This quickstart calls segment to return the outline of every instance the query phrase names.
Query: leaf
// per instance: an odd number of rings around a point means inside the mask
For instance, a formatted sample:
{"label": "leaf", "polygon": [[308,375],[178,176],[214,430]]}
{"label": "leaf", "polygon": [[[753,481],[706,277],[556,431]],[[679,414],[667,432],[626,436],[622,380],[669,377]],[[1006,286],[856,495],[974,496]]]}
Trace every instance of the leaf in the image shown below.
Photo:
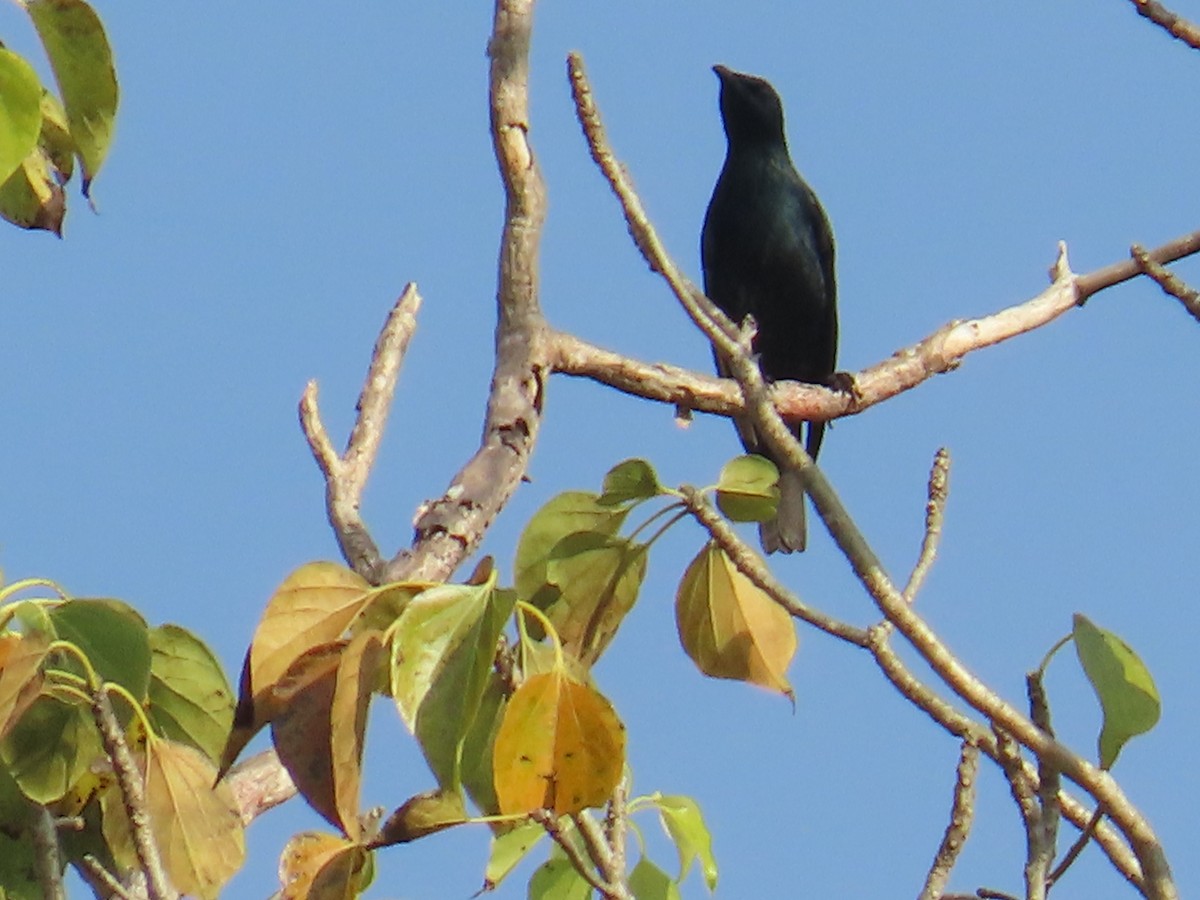
{"label": "leaf", "polygon": [[86,706],[68,703],[42,692],[0,743],[0,757],[27,797],[39,803],[48,804],[64,796],[102,753],[98,732]]}
{"label": "leaf", "polygon": [[[143,617],[127,603],[113,599],[74,599],[52,608],[49,615],[58,637],[75,645],[84,653],[99,676],[105,681],[119,684],[140,701],[146,698],[150,678],[151,658],[149,630]],[[128,718],[128,710],[120,712],[123,721]]]}
{"label": "leaf", "polygon": [[628,886],[636,900],[682,900],[678,885],[669,876],[646,857],[642,857],[629,875]]}
{"label": "leaf", "polygon": [[635,458],[623,461],[611,469],[604,478],[602,492],[597,502],[602,506],[613,506],[640,500],[648,499],[663,493],[663,489],[652,466],[644,459]]}
{"label": "leaf", "polygon": [[[562,538],[549,554],[546,579],[558,588],[559,596],[544,609],[556,631],[564,648],[588,667],[595,662],[610,643],[621,623],[636,601],[646,570],[647,561],[646,544],[632,544],[624,538],[599,532],[577,532]],[[530,628],[535,637],[541,636],[541,629]]]}
{"label": "leaf", "polygon": [[[488,680],[473,721],[464,738],[462,746],[461,781],[474,804],[485,815],[499,815],[499,807],[495,792],[492,765],[495,736],[499,729],[507,702],[507,689],[494,669],[488,676]],[[494,825],[493,830],[502,826]]]}
{"label": "leaf", "polygon": [[149,631],[152,656],[147,711],[150,720],[161,735],[194,746],[214,761],[218,760],[233,719],[233,696],[221,666],[212,652],[200,639],[184,628],[167,624]]}
{"label": "leaf", "polygon": [[46,895],[37,877],[37,867],[35,863],[35,843],[32,837],[32,827],[33,807],[24,796],[9,774],[0,766],[0,826],[0,895],[17,900],[40,900]]}
{"label": "leaf", "polygon": [[611,535],[618,531],[627,514],[627,510],[603,506],[594,493],[577,491],[558,494],[538,510],[526,525],[519,540],[514,563],[515,587],[520,597],[545,609],[557,596],[558,590],[547,578],[547,567],[551,551],[565,537],[576,532],[598,532]]}
{"label": "leaf", "polygon": [[604,804],[619,782],[624,765],[626,732],[611,705],[601,694],[558,671],[529,677],[511,696],[495,741],[493,766],[496,791],[502,814],[524,814],[548,807],[561,816]]}
{"label": "leaf", "polygon": [[292,776],[300,793],[320,815],[355,841],[360,835],[357,811],[361,781],[361,762],[366,710],[374,680],[367,668],[378,665],[382,650],[378,635],[367,631],[350,642],[336,642],[311,650],[296,662],[274,689],[270,705],[278,709],[272,717],[272,736],[282,763]]}
{"label": "leaf", "polygon": [[785,676],[797,645],[795,629],[787,612],[738,570],[716,543],[709,542],[689,565],[682,578],[677,592],[676,607],[677,628],[683,648],[701,671],[709,676],[750,682],[792,697],[793,692]]}
{"label": "leaf", "polygon": [[718,880],[718,870],[712,847],[712,838],[696,801],[690,797],[674,795],[657,795],[652,799],[659,812],[662,824],[675,845],[679,856],[680,868],[677,881],[682,882],[694,861],[699,861],[700,868],[709,891],[714,891]]}
{"label": "leaf", "polygon": [[69,180],[73,173],[77,149],[70,133],[65,111],[61,103],[53,94],[43,89],[40,104],[42,123],[39,143],[58,182],[62,184]]}
{"label": "leaf", "polygon": [[503,881],[540,841],[546,834],[545,830],[539,823],[527,821],[501,834],[493,836],[488,862],[485,870],[484,883],[481,893],[493,890]]}
{"label": "leaf", "polygon": [[91,181],[102,165],[111,143],[118,103],[118,90],[111,50],[101,22],[91,7],[82,0],[26,0],[25,5],[46,51],[62,97],[71,134],[82,162],[83,194],[88,195]]}
{"label": "leaf", "polygon": [[386,820],[377,837],[369,846],[373,848],[409,842],[466,822],[468,818],[461,794],[455,791],[445,791],[440,789],[419,794],[409,799]]}
{"label": "leaf", "polygon": [[7,179],[0,183],[0,217],[21,228],[47,230],[61,237],[63,220],[65,215],[65,194],[54,173],[48,156],[42,150],[34,150]]}
{"label": "leaf", "polygon": [[776,515],[780,494],[778,486],[779,472],[773,462],[759,455],[742,455],[728,462],[721,471],[716,492],[716,503],[720,510],[730,519],[737,522],[759,522],[771,520]]}
{"label": "leaf", "polygon": [[1161,711],[1160,697],[1150,672],[1133,650],[1118,636],[1096,626],[1081,614],[1075,614],[1073,636],[1080,662],[1099,699],[1103,712],[1103,725],[1098,740],[1099,763],[1102,769],[1110,769],[1123,747],[1132,737],[1150,730],[1158,722]]}
{"label": "leaf", "polygon": [[212,762],[192,746],[163,739],[152,739],[147,744],[145,757],[146,799],[152,830],[170,881],[182,894],[197,894],[203,898],[215,898],[224,884],[240,869],[245,857],[245,844],[241,817],[231,788],[223,783],[213,786],[216,769]]}
{"label": "leaf", "polygon": [[35,149],[42,124],[41,98],[42,88],[36,72],[20,55],[0,47],[0,182],[6,180]]}
{"label": "leaf", "polygon": [[357,897],[366,884],[365,871],[369,856],[364,847],[337,836],[311,831],[295,835],[285,847],[280,859],[279,874],[281,885],[280,900],[350,900]]}
{"label": "leaf", "polygon": [[406,607],[396,625],[392,641],[391,690],[405,724],[414,732],[440,787],[454,792],[461,786],[463,745],[478,711],[492,668],[497,642],[516,600],[511,591],[497,591],[493,571],[482,585],[442,585],[418,595]]}
{"label": "leaf", "polygon": [[296,660],[312,649],[342,638],[347,628],[373,596],[369,584],[350,569],[332,562],[312,562],[304,565],[289,575],[274,593],[256,630],[243,667],[233,727],[222,754],[220,772],[224,774],[251,738],[270,721],[272,710],[266,706],[271,691]]}
{"label": "leaf", "polygon": [[24,634],[10,632],[0,635],[0,739],[5,736],[39,695],[43,682],[42,665],[46,658],[49,642],[44,633],[35,631]]}
{"label": "leaf", "polygon": [[590,900],[593,895],[591,886],[564,855],[554,855],[535,871],[529,882],[527,896],[529,900]]}

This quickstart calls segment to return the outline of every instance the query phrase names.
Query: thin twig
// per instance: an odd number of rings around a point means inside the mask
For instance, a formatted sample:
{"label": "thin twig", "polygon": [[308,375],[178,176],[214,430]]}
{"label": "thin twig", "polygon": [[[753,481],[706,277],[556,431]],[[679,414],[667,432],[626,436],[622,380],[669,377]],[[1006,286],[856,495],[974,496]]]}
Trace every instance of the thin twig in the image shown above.
{"label": "thin twig", "polygon": [[920,895],[920,900],[936,900],[943,896],[943,890],[969,835],[973,820],[977,783],[979,751],[972,743],[962,743],[957,768],[950,819]]}
{"label": "thin twig", "polygon": [[604,893],[606,900],[634,900],[626,884],[626,876],[623,868],[618,870],[616,863],[616,856],[606,840],[604,830],[585,810],[571,817],[583,839],[589,855],[596,864],[607,884]]}
{"label": "thin twig", "polygon": [[1082,851],[1094,836],[1103,817],[1103,810],[1097,807],[1087,825],[1056,867],[1047,877],[1047,888],[1053,886],[1065,873],[1078,857]]}
{"label": "thin twig", "polygon": [[1154,0],[1131,0],[1139,14],[1158,25],[1174,37],[1182,41],[1194,49],[1200,49],[1200,27],[1184,19]]}
{"label": "thin twig", "polygon": [[94,693],[91,708],[107,755],[112,764],[133,838],[134,849],[141,869],[145,877],[148,900],[170,900],[178,895],[170,888],[164,871],[158,847],[153,835],[146,801],[144,776],[134,760],[104,685],[99,685]]}
{"label": "thin twig", "polygon": [[589,861],[579,847],[562,828],[557,816],[552,810],[543,809],[533,812],[530,818],[542,826],[546,832],[559,846],[580,876],[586,880],[591,887],[605,895],[609,887],[597,870],[599,866]]}
{"label": "thin twig", "polygon": [[300,421],[312,453],[325,478],[327,514],[347,563],[369,581],[378,582],[381,576],[382,558],[362,519],[360,510],[363,493],[383,437],[402,362],[416,327],[416,316],[422,301],[415,285],[410,282],[395,303],[377,339],[366,378],[357,403],[357,415],[343,455],[336,453],[322,422],[318,407],[316,381],[309,381],[299,407]]}
{"label": "thin twig", "polygon": [[[1048,757],[1039,757],[1037,794],[1040,814],[1038,826],[1030,835],[1027,863],[1027,891],[1035,898],[1044,896],[1050,882],[1049,875],[1057,849],[1059,810],[1057,799],[1061,783],[1059,770]],[[1052,738],[1054,734],[1049,707],[1039,669],[1026,675],[1027,694],[1030,704],[1030,716],[1035,725]]]}
{"label": "thin twig", "polygon": [[92,886],[95,894],[99,895],[98,886],[109,892],[108,896],[120,898],[120,900],[134,900],[133,894],[112,875],[99,861],[96,857],[90,854],[86,854],[82,857],[81,866],[84,875]]}
{"label": "thin twig", "polygon": [[1151,257],[1144,247],[1136,244],[1131,247],[1131,254],[1143,272],[1160,286],[1165,293],[1178,299],[1190,315],[1200,322],[1200,292],[1191,288],[1181,279]]}
{"label": "thin twig", "polygon": [[903,593],[906,600],[911,603],[920,589],[936,556],[942,532],[945,505],[948,494],[948,482],[950,463],[949,451],[945,448],[940,448],[935,455],[928,480],[925,525],[922,542],[918,558]]}
{"label": "thin twig", "polygon": [[628,823],[627,797],[628,787],[628,778],[623,778],[614,791],[606,811],[604,837],[612,853],[612,869],[623,874],[626,870],[626,834]]}
{"label": "thin twig", "polygon": [[31,812],[31,842],[34,854],[33,861],[38,883],[41,887],[44,900],[65,900],[65,892],[62,880],[62,863],[57,831],[54,819],[48,809],[42,804],[29,800],[27,802]]}

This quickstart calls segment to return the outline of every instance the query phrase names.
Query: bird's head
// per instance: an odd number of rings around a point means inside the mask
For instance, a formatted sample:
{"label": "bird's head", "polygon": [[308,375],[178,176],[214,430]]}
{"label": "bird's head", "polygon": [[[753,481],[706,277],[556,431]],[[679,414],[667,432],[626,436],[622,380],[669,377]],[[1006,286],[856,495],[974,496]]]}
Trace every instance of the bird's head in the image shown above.
{"label": "bird's head", "polygon": [[721,81],[720,108],[726,133],[731,145],[747,143],[783,141],[784,136],[783,106],[778,94],[769,82],[759,77],[734,71],[723,65],[717,65],[712,68]]}

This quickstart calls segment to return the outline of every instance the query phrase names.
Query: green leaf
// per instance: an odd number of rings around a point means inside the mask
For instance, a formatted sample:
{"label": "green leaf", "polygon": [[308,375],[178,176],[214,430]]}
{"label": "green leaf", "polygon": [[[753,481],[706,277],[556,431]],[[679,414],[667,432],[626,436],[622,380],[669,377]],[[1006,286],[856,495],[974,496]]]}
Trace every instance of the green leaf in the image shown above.
{"label": "green leaf", "polygon": [[0,46],[0,182],[5,181],[35,149],[42,124],[41,98],[42,87],[35,71],[21,56]]}
{"label": "green leaf", "polygon": [[521,862],[546,834],[542,826],[533,822],[525,822],[512,829],[493,837],[488,861],[485,871],[483,891],[492,891]]}
{"label": "green leaf", "polygon": [[45,896],[36,874],[34,842],[31,837],[32,807],[21,793],[20,789],[7,771],[0,767],[0,822],[4,823],[0,830],[0,897],[13,900],[41,900]]}
{"label": "green leaf", "polygon": [[88,771],[89,767],[102,753],[98,732],[86,706],[67,703],[43,693],[29,708],[0,745],[0,756],[25,795],[39,803],[50,803],[62,797]]}
{"label": "green leaf", "polygon": [[149,630],[143,617],[128,604],[112,599],[74,599],[51,610],[50,617],[59,638],[75,645],[83,651],[101,678],[122,685],[139,701],[145,701],[150,680],[151,658]]}
{"label": "green leaf", "polygon": [[1081,664],[1099,699],[1103,712],[1103,725],[1098,740],[1099,762],[1102,769],[1110,769],[1124,745],[1133,737],[1150,730],[1158,721],[1161,710],[1160,698],[1150,672],[1130,647],[1116,635],[1096,626],[1079,613],[1074,618],[1074,641]]}
{"label": "green leaf", "polygon": [[589,900],[592,896],[592,888],[566,857],[561,855],[554,855],[536,870],[529,883],[528,890],[528,900]]}
{"label": "green leaf", "polygon": [[604,478],[602,492],[597,502],[603,506],[613,506],[635,501],[648,499],[663,493],[663,489],[652,466],[646,460],[635,458],[621,462],[611,469]]}
{"label": "green leaf", "polygon": [[630,874],[628,884],[636,900],[682,900],[678,885],[666,873],[643,855]]}
{"label": "green leaf", "polygon": [[462,784],[462,746],[479,709],[492,666],[499,637],[516,601],[511,591],[496,590],[494,571],[482,585],[443,585],[421,593],[406,605],[392,636],[391,691],[404,723],[414,732],[441,787],[456,789]]}
{"label": "green leaf", "polygon": [[775,465],[764,457],[756,455],[742,455],[732,460],[723,467],[717,487],[716,502],[721,511],[731,520],[739,522],[755,522],[768,521],[776,515],[779,498],[779,472]]}
{"label": "green leaf", "polygon": [[61,237],[63,220],[65,215],[65,193],[54,174],[47,154],[40,150],[34,150],[7,179],[0,183],[0,217],[19,227],[32,230],[47,230]]}
{"label": "green leaf", "polygon": [[[558,597],[544,609],[565,649],[589,667],[601,655],[615,635],[620,624],[636,602],[646,572],[647,560],[647,545],[630,543],[627,539],[599,532],[576,532],[565,537],[551,550],[546,567],[546,579],[558,589]],[[531,634],[541,637],[541,628],[531,627]]]}
{"label": "green leaf", "polygon": [[82,162],[83,193],[87,197],[91,181],[102,165],[111,143],[118,101],[118,90],[111,50],[101,22],[92,8],[82,0],[26,0],[25,4],[45,49],[61,94],[71,135]]}
{"label": "green leaf", "polygon": [[600,505],[597,495],[587,492],[565,492],[553,498],[534,514],[526,526],[519,541],[514,562],[515,587],[520,597],[545,609],[558,595],[558,589],[547,577],[547,568],[552,551],[564,537],[577,532],[598,532],[611,535],[618,531],[627,514],[627,510]]}
{"label": "green leaf", "polygon": [[168,624],[154,629],[149,633],[152,656],[147,712],[152,723],[162,736],[191,745],[207,755],[214,762],[218,761],[233,720],[234,702],[232,692],[221,666],[212,652],[200,639],[182,627]]}
{"label": "green leaf", "polygon": [[462,783],[471,799],[484,815],[499,814],[499,806],[495,791],[492,765],[494,741],[505,711],[507,699],[504,685],[498,675],[493,670],[489,674],[487,683],[474,719],[463,742],[462,757]]}
{"label": "green leaf", "polygon": [[662,825],[675,844],[679,856],[680,868],[678,881],[682,882],[694,861],[698,861],[709,892],[715,890],[718,878],[718,870],[712,847],[712,838],[696,801],[690,797],[677,795],[655,795],[651,799],[658,808]]}

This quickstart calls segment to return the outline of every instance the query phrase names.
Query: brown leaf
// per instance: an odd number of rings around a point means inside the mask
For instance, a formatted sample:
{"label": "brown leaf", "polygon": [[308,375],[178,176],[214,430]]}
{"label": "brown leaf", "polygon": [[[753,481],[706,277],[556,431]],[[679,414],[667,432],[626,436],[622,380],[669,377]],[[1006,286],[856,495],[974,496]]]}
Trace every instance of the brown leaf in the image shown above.
{"label": "brown leaf", "polygon": [[309,831],[295,835],[285,847],[280,859],[279,874],[281,885],[280,900],[347,900],[357,897],[362,887],[362,870],[367,858],[367,852],[363,847],[338,836]]}
{"label": "brown leaf", "polygon": [[709,676],[750,682],[792,697],[793,693],[785,674],[797,647],[796,631],[788,613],[738,570],[720,548],[711,541],[689,565],[680,582],[676,602],[677,627],[683,648],[700,670]]}
{"label": "brown leaf", "polygon": [[244,835],[239,811],[231,789],[225,784],[213,785],[215,768],[205,755],[189,745],[155,738],[146,747],[146,798],[153,833],[170,881],[181,893],[215,899],[224,884],[240,869],[245,855]]}
{"label": "brown leaf", "polygon": [[7,633],[0,636],[0,740],[4,737],[38,696],[43,682],[42,665],[45,659],[49,643],[47,636],[40,632],[35,631],[27,634]]}
{"label": "brown leaf", "polygon": [[569,678],[561,669],[528,678],[511,697],[495,740],[493,767],[496,792],[502,814],[521,814],[547,807],[559,815],[576,813],[585,808],[603,805],[619,782],[624,765],[625,729],[609,702],[595,690]]}
{"label": "brown leaf", "polygon": [[371,586],[349,568],[330,562],[313,562],[302,566],[286,578],[273,595],[256,630],[245,660],[239,686],[239,698],[232,730],[221,758],[220,773],[224,774],[251,738],[270,721],[277,710],[266,704],[271,690],[297,659],[313,648],[342,638],[348,626],[372,599]]}
{"label": "brown leaf", "polygon": [[419,794],[411,798],[390,815],[380,830],[378,837],[370,843],[372,848],[408,842],[466,822],[467,816],[461,793],[439,789]]}

